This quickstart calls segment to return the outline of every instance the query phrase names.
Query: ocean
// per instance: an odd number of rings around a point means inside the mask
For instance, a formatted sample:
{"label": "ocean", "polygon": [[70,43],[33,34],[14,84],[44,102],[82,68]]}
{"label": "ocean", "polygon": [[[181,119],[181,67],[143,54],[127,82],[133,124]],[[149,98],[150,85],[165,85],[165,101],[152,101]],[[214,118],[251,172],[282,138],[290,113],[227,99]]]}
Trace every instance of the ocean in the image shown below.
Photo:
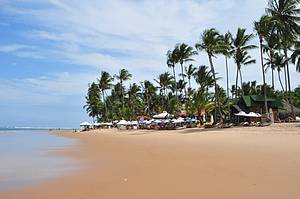
{"label": "ocean", "polygon": [[57,136],[48,134],[48,130],[18,129],[0,129],[0,191],[5,191],[20,188],[44,181],[64,174],[76,168],[76,161],[68,157],[56,156],[48,152],[49,151],[70,146],[74,144],[75,140]]}

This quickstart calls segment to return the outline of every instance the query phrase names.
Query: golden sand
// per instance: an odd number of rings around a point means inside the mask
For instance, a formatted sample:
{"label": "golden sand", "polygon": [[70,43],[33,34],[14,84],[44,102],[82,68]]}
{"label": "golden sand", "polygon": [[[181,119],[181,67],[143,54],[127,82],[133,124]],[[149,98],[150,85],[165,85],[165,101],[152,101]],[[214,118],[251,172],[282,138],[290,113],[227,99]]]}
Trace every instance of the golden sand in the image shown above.
{"label": "golden sand", "polygon": [[72,156],[80,161],[80,168],[68,175],[26,188],[0,194],[0,198],[7,199],[191,199],[208,198],[229,199],[300,199],[300,124],[275,124],[269,127],[234,128],[218,130],[189,129],[176,131],[134,131],[100,130],[87,133],[53,132],[54,134],[79,139],[74,147],[59,151],[59,155]]}

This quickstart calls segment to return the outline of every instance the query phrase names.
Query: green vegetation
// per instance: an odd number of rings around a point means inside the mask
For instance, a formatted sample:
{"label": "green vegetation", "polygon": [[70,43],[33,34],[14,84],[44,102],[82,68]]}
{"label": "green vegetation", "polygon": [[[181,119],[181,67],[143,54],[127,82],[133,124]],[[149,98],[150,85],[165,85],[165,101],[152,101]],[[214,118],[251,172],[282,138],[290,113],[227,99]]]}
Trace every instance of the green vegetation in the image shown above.
{"label": "green vegetation", "polygon": [[[172,49],[167,52],[166,61],[166,70],[171,69],[171,72],[164,71],[151,82],[147,80],[137,83],[131,83],[127,89],[124,83],[132,79],[132,75],[125,68],[121,69],[117,75],[111,75],[103,70],[97,83],[91,83],[88,90],[85,108],[89,116],[100,121],[109,121],[122,119],[134,120],[141,115],[152,115],[164,111],[177,115],[182,111],[186,111],[188,115],[199,115],[204,110],[209,114],[213,114],[217,122],[229,119],[229,108],[236,98],[248,95],[262,95],[265,102],[264,112],[268,112],[267,98],[274,97],[288,101],[291,106],[291,116],[295,117],[293,107],[300,107],[300,86],[292,92],[291,86],[290,71],[291,64],[294,70],[300,72],[300,43],[299,39],[300,33],[300,0],[270,0],[265,13],[259,20],[254,22],[254,28],[255,34],[249,33],[245,28],[238,28],[235,35],[229,32],[222,34],[214,28],[204,30],[194,47],[184,43],[178,44]],[[248,82],[243,82],[242,68],[248,65],[256,63],[256,59],[252,58],[249,52],[259,48],[260,56],[261,73],[263,81],[263,85],[257,85],[256,81]],[[219,78],[213,60],[218,56],[225,56],[224,68],[226,66],[226,91],[218,83]],[[231,88],[228,76],[228,59],[233,59],[236,65],[236,76],[235,83]],[[198,53],[206,53],[209,62],[209,66],[197,64],[194,59]],[[271,85],[267,85],[266,76],[268,72],[272,73]],[[276,71],[281,90],[275,90]],[[259,46],[252,45],[256,34],[259,39]],[[192,87],[191,80],[196,81],[196,87]]]}

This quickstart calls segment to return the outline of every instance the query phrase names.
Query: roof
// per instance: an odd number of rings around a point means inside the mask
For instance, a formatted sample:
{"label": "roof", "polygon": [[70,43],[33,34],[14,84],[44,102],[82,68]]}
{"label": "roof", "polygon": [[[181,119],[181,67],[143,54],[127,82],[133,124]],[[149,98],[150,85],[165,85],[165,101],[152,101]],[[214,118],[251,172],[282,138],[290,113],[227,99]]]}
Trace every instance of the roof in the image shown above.
{"label": "roof", "polygon": [[[248,96],[242,96],[241,100],[243,100],[243,101],[247,107],[251,107],[255,105],[260,104],[263,102],[264,102],[264,96],[260,95],[250,95]],[[267,99],[268,104],[269,104],[273,107],[280,107],[282,105],[280,100],[276,99],[268,98]]]}

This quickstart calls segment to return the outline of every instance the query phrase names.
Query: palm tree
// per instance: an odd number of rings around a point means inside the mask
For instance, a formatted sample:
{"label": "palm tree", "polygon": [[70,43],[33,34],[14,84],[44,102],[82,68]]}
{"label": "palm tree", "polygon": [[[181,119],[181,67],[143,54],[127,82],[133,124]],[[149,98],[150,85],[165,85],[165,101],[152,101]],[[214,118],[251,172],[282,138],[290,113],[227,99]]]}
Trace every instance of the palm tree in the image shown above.
{"label": "palm tree", "polygon": [[[240,28],[238,28],[237,32],[235,37],[231,36],[233,52],[234,54],[235,63],[237,64],[236,79],[236,83],[235,88],[238,89],[238,83],[239,75],[241,75],[241,66],[244,64],[240,62],[244,62],[245,66],[246,65],[254,62],[252,61],[248,62],[251,57],[248,55],[247,51],[253,49],[257,47],[254,45],[248,44],[254,37],[254,35],[252,34],[246,34],[246,29]],[[241,86],[242,84],[242,77],[240,77],[241,79]]]}
{"label": "palm tree", "polygon": [[113,79],[109,73],[105,71],[102,71],[100,77],[99,79],[98,77],[98,86],[100,91],[102,95],[103,102],[105,107],[105,116],[107,113],[107,106],[105,98],[105,91],[111,88],[113,80]]}
{"label": "palm tree", "polygon": [[189,90],[191,87],[191,78],[194,74],[197,69],[198,68],[194,67],[191,63],[188,67],[185,67],[185,71],[187,76],[189,85]]}
{"label": "palm tree", "polygon": [[296,69],[299,73],[300,71],[300,42],[297,42],[295,45],[295,51],[294,49],[292,56],[291,54],[291,59],[292,63],[296,65]]}
{"label": "palm tree", "polygon": [[124,92],[125,92],[124,90],[123,83],[126,81],[131,79],[132,78],[132,74],[129,73],[128,70],[124,69],[122,69],[120,70],[118,75],[115,75],[115,78],[118,79],[122,89],[122,107],[124,110],[124,94],[125,96]]}
{"label": "palm tree", "polygon": [[[218,96],[217,83],[215,69],[214,67],[212,58],[217,54],[222,52],[222,49],[224,46],[222,42],[222,38],[219,33],[216,29],[212,28],[212,29],[205,30],[201,36],[200,41],[200,42],[195,45],[196,49],[198,49],[200,51],[204,51],[206,52],[208,56],[209,62],[211,68],[211,72],[213,76],[215,87],[214,85],[215,91],[215,108],[216,106],[221,117],[222,115],[218,100]],[[217,115],[215,110],[214,117],[216,118]]]}
{"label": "palm tree", "polygon": [[176,83],[176,87],[178,91],[179,89],[180,94],[182,97],[183,99],[184,97],[183,93],[185,89],[187,83],[182,80],[180,80]]}
{"label": "palm tree", "polygon": [[140,103],[139,98],[140,100],[140,97],[141,87],[135,83],[134,83],[130,85],[128,92],[129,98],[129,102],[128,102],[130,106],[130,107],[132,110],[133,114],[136,114],[133,116],[136,116],[137,112],[137,108]]}
{"label": "palm tree", "polygon": [[280,74],[282,70],[282,68],[285,68],[285,60],[284,56],[279,53],[276,53],[274,56],[274,63],[276,70],[277,68],[278,75],[278,79],[280,83],[282,90],[283,91],[285,91],[281,78],[281,74]]}
{"label": "palm tree", "polygon": [[[267,95],[265,75],[265,69],[263,53],[263,44],[264,38],[268,35],[270,31],[269,18],[268,16],[262,16],[258,22],[254,22],[254,28],[259,38],[260,48],[260,55],[262,71],[263,81],[263,85],[264,101],[265,113],[268,113],[267,99]],[[272,60],[271,61],[272,63]]]}
{"label": "palm tree", "polygon": [[155,79],[153,80],[159,84],[159,88],[161,89],[162,96],[164,100],[164,103],[162,104],[166,105],[167,103],[167,90],[172,87],[172,86],[174,79],[172,75],[168,72],[166,72],[164,73],[159,75],[158,79]]}
{"label": "palm tree", "polygon": [[[288,54],[288,50],[291,45],[292,45],[299,35],[300,33],[299,22],[300,24],[300,12],[299,5],[300,1],[298,0],[270,0],[268,4],[268,6],[266,10],[268,14],[272,17],[275,22],[275,25],[278,36],[279,35],[282,42],[285,57],[286,61],[286,68],[288,88],[289,94],[291,91],[290,76],[289,69],[289,65],[287,60],[289,60]],[[292,103],[291,106],[292,115],[295,119],[294,109]],[[291,103],[291,101],[289,98],[289,102]]]}
{"label": "palm tree", "polygon": [[[237,65],[237,69],[240,77],[240,81],[241,91],[242,96],[244,96],[244,93],[242,87],[243,82],[241,68],[243,65],[247,65],[256,63],[256,60],[251,57],[248,53],[248,52],[244,50],[245,51],[241,50],[237,50],[239,51],[235,52],[234,59]],[[237,81],[236,83],[236,89],[237,87]]]}
{"label": "palm tree", "polygon": [[214,86],[214,80],[213,75],[211,71],[208,71],[208,67],[206,66],[199,66],[198,70],[194,73],[194,78],[196,82],[199,86],[199,89],[197,90],[201,90],[203,92],[208,92],[208,89]]}
{"label": "palm tree", "polygon": [[[193,47],[190,46],[184,43],[180,44],[177,44],[175,48],[175,51],[178,63],[180,63],[181,69],[181,74],[183,82],[185,82],[185,79],[184,68],[183,64],[187,62],[194,61],[191,57],[197,53],[198,52],[194,51]],[[186,88],[185,90],[185,98],[186,96]]]}
{"label": "palm tree", "polygon": [[153,109],[153,102],[154,104],[153,99],[155,98],[156,94],[156,90],[157,90],[156,88],[150,81],[146,80],[142,82],[141,81],[141,85],[144,91],[143,93],[144,95],[144,99],[146,100],[144,100],[147,105],[147,106],[148,107],[144,108],[148,110],[144,112],[147,113],[149,116],[152,113]]}
{"label": "palm tree", "polygon": [[233,53],[232,48],[231,33],[229,32],[225,33],[227,34],[222,35],[222,38],[224,47],[222,53],[225,57],[226,74],[226,85],[227,97],[229,97],[229,75],[228,60],[231,56],[232,58]]}
{"label": "palm tree", "polygon": [[265,32],[268,34],[264,34],[264,41],[265,41],[262,46],[263,48],[263,52],[267,54],[269,58],[270,62],[269,66],[272,70],[272,85],[273,89],[275,87],[274,74],[275,69],[274,64],[272,61],[274,60],[274,55],[275,51],[279,49],[280,45],[280,41],[277,34],[276,33],[274,27],[275,22],[273,21],[271,17],[267,16],[264,16],[264,22],[263,23],[269,31]]}
{"label": "palm tree", "polygon": [[95,121],[95,119],[99,114],[99,113],[101,106],[99,95],[98,91],[99,91],[98,85],[97,84],[93,82],[91,85],[89,85],[87,96],[85,97],[86,101],[86,103],[83,107],[87,112],[89,116],[93,118],[93,121]]}

